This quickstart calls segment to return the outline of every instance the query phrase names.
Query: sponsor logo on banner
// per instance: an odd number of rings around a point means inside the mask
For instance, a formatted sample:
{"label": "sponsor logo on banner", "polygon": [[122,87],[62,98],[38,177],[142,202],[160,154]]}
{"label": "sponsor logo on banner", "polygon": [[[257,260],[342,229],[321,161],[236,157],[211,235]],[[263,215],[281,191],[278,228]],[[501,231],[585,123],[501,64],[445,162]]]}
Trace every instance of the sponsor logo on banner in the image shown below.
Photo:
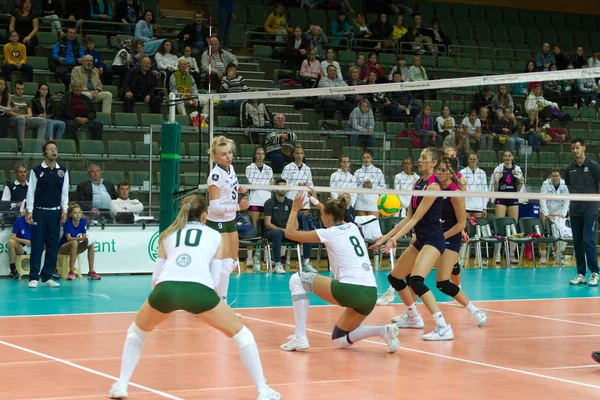
{"label": "sponsor logo on banner", "polygon": [[148,243],[148,248],[147,246],[148,254],[148,255],[153,262],[155,262],[157,258],[158,248],[158,239],[160,234],[157,230],[151,237]]}
{"label": "sponsor logo on banner", "polygon": [[288,91],[267,91],[266,93],[268,97],[272,98],[281,97],[288,97],[292,94]]}

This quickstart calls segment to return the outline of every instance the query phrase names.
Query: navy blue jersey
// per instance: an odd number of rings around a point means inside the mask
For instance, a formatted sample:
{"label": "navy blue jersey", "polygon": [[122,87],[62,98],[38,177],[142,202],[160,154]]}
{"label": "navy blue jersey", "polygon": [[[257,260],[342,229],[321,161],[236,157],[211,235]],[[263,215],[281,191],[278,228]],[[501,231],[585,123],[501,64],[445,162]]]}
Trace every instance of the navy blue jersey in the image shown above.
{"label": "navy blue jersey", "polygon": [[[453,197],[443,197],[442,202],[442,228],[444,232],[448,231],[457,223],[457,219],[453,205]],[[452,182],[447,188],[441,190],[445,191],[455,191],[460,189],[456,183]]]}
{"label": "navy blue jersey", "polygon": [[[437,197],[429,209],[425,214],[422,219],[418,222],[414,228],[417,238],[422,238],[440,233],[443,235],[441,222],[442,214],[442,197]],[[414,190],[427,190],[427,187],[432,184],[437,184],[441,187],[440,183],[436,176],[433,175],[426,181],[420,178],[415,185]],[[424,196],[412,196],[411,202],[413,213],[417,210]]]}
{"label": "navy blue jersey", "polygon": [[503,167],[502,176],[499,181],[498,192],[517,192],[517,180],[515,176],[514,171],[515,167],[514,166],[510,168]]}

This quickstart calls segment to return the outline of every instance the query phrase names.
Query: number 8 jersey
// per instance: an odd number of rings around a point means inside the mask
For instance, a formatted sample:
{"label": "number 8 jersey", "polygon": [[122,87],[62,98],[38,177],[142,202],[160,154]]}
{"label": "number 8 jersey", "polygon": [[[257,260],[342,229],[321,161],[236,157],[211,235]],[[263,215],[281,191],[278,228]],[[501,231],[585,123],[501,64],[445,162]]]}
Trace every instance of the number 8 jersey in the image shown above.
{"label": "number 8 jersey", "polygon": [[[229,172],[217,164],[211,171],[206,182],[208,186],[214,186],[218,187],[220,191],[219,204],[224,206],[237,205],[238,203],[238,180],[235,172],[233,166],[229,166]],[[209,204],[208,211],[208,220],[212,222],[227,222],[235,220],[237,211],[227,212],[223,215],[216,215],[211,212],[211,208]]]}
{"label": "number 8 jersey", "polygon": [[316,232],[322,243],[326,246],[333,274],[335,279],[342,283],[372,287],[377,287],[366,244],[357,226],[352,223],[345,223],[324,229],[317,229]]}

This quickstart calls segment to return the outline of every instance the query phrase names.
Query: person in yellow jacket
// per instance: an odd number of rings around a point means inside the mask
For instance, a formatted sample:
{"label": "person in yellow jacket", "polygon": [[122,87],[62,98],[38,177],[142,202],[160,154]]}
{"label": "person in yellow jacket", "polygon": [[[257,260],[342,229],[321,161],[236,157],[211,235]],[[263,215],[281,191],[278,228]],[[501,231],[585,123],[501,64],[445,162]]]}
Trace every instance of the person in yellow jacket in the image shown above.
{"label": "person in yellow jacket", "polygon": [[264,24],[264,28],[266,32],[273,33],[277,33],[281,27],[285,28],[288,34],[292,33],[292,28],[288,24],[286,18],[284,14],[285,11],[283,6],[279,2],[275,7],[273,12],[268,16]]}
{"label": "person in yellow jacket", "polygon": [[9,42],[4,45],[3,53],[4,57],[3,67],[2,68],[4,76],[7,82],[11,82],[11,75],[13,71],[19,71],[25,74],[27,82],[33,82],[33,69],[30,64],[26,64],[26,49],[25,45],[19,42],[19,35],[14,29],[9,36]]}

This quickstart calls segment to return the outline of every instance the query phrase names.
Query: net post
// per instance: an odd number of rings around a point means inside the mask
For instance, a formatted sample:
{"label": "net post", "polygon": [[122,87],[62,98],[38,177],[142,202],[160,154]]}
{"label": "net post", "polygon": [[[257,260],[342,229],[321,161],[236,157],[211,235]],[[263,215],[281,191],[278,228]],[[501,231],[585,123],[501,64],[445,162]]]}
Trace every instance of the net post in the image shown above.
{"label": "net post", "polygon": [[181,128],[180,124],[176,122],[163,122],[161,131],[162,137],[162,147],[160,164],[161,166],[161,177],[160,188],[159,231],[161,232],[167,228],[174,220],[178,209],[178,201],[173,199],[173,194],[177,191],[179,186]]}
{"label": "net post", "polygon": [[169,111],[168,122],[170,123],[174,123],[175,121],[176,110],[175,101],[177,96],[176,96],[174,92],[170,92],[168,97],[169,101],[168,103],[169,105]]}

